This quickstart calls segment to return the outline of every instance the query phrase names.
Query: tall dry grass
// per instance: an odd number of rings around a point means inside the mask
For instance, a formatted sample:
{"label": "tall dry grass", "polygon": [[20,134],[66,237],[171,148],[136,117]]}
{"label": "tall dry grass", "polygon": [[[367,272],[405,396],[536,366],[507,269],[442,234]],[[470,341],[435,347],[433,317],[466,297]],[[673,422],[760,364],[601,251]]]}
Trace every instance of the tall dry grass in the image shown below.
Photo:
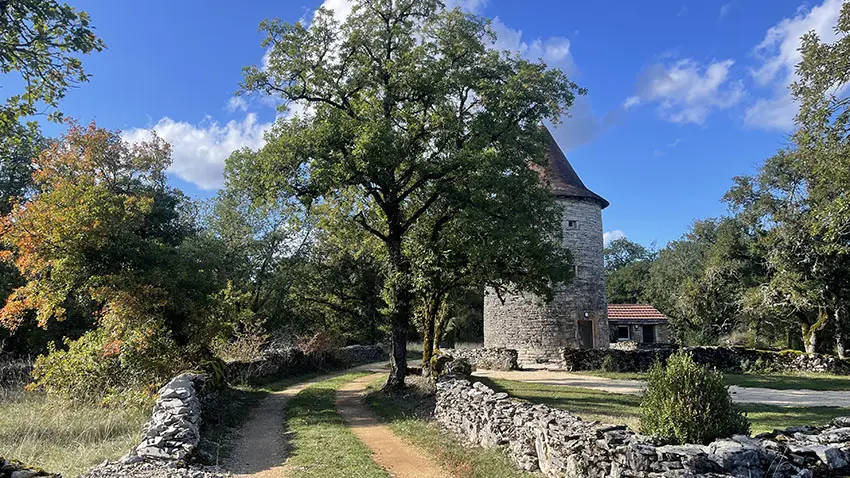
{"label": "tall dry grass", "polygon": [[42,394],[23,391],[23,386],[28,382],[31,365],[28,361],[7,361],[0,362],[0,456],[21,461],[67,477],[77,476],[91,467],[108,459],[113,460],[123,455],[138,442],[142,425],[150,415],[150,407],[134,407],[112,408],[47,397]]}

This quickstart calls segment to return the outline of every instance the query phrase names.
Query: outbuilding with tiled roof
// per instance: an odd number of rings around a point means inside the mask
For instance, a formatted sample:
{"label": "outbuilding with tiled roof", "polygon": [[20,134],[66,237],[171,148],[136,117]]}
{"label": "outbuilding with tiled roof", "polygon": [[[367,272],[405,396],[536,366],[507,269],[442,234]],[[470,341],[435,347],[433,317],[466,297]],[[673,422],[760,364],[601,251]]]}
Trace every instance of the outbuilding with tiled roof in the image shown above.
{"label": "outbuilding with tiled roof", "polygon": [[664,315],[652,306],[647,304],[609,304],[607,310],[612,343],[629,341],[641,343],[668,343],[668,320]]}

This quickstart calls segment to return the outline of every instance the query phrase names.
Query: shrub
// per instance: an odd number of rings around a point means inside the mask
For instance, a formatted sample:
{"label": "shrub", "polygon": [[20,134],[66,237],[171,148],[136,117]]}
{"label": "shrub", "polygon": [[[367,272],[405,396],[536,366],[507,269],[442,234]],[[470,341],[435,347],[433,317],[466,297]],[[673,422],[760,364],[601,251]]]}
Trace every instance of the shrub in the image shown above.
{"label": "shrub", "polygon": [[647,389],[642,398],[640,408],[641,412],[640,429],[643,434],[656,436],[671,444],[697,443],[706,444],[720,437],[728,437],[735,434],[749,434],[750,424],[746,416],[733,404],[720,372],[695,363],[690,354],[679,352],[667,358],[666,369],[660,362],[656,362],[649,371]]}
{"label": "shrub", "polygon": [[300,340],[297,346],[305,355],[320,363],[322,363],[332,358],[332,355],[335,350],[345,345],[345,340],[339,332],[331,331],[320,331],[310,337],[305,337]]}
{"label": "shrub", "polygon": [[249,362],[261,358],[267,346],[269,339],[269,335],[266,331],[263,321],[257,320],[251,320],[236,325],[233,335],[229,340],[219,337],[213,343],[212,348],[215,356],[225,361],[238,361]]}
{"label": "shrub", "polygon": [[162,384],[183,367],[177,345],[158,329],[142,332],[131,332],[119,338],[115,338],[102,329],[96,329],[73,341],[65,339],[66,350],[57,349],[51,344],[46,355],[39,356],[36,360],[32,374],[34,381],[28,388],[64,398],[104,404],[143,403],[150,399]]}
{"label": "shrub", "polygon": [[619,368],[614,358],[610,355],[606,355],[601,363],[600,368],[603,372],[618,372]]}

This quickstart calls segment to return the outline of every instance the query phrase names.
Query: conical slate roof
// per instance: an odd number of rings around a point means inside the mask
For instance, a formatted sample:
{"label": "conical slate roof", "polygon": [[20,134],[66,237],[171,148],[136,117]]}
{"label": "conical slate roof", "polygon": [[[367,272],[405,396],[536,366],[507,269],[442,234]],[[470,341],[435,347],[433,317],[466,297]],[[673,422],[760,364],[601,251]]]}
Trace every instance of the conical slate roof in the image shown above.
{"label": "conical slate roof", "polygon": [[559,197],[584,198],[597,201],[603,209],[607,208],[610,203],[602,197],[591,191],[585,186],[569,162],[549,130],[544,125],[543,127],[548,145],[548,150],[547,155],[548,163],[545,169],[544,176],[550,183],[553,194]]}

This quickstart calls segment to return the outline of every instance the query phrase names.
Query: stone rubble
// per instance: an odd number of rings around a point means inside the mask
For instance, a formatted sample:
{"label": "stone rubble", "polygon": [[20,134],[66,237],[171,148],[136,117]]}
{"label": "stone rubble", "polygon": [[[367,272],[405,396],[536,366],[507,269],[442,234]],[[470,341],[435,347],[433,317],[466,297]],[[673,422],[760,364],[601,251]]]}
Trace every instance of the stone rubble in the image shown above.
{"label": "stone rubble", "polygon": [[468,349],[441,349],[440,352],[455,359],[465,359],[469,361],[471,365],[477,369],[510,371],[519,369],[518,362],[518,353],[516,350],[503,348],[472,348]]}
{"label": "stone rubble", "polygon": [[584,421],[567,411],[513,400],[505,393],[498,393],[481,383],[471,383],[466,380],[447,379],[438,383],[435,416],[442,426],[468,442],[488,448],[502,447],[521,470],[541,471],[545,476],[575,478],[620,477],[669,478],[702,477],[795,478],[836,477],[850,475],[850,417],[834,419],[827,428],[797,427],[753,437],[739,436],[717,440],[708,445],[663,446],[652,438],[637,434],[622,426]]}
{"label": "stone rubble", "polygon": [[90,470],[78,478],[112,478],[116,477],[139,478],[230,478],[234,475],[216,469],[182,465],[178,465],[173,462],[142,461],[137,463],[107,462]]}
{"label": "stone rubble", "polygon": [[[850,361],[827,355],[817,354],[806,354],[794,351],[777,352],[737,347],[684,347],[680,350],[691,353],[695,362],[711,366],[727,373],[739,373],[752,369],[770,372],[786,372],[829,373],[841,375],[850,375]],[[656,360],[664,361],[679,349],[669,346],[661,346],[653,348],[640,347],[634,350],[602,349],[587,349],[567,348],[562,350],[563,366],[568,370],[574,371],[599,369],[606,358],[611,357],[610,365],[619,372],[646,372]]]}
{"label": "stone rubble", "polygon": [[159,391],[159,396],[154,406],[152,416],[144,426],[142,441],[125,457],[124,462],[132,462],[134,458],[184,462],[195,450],[200,440],[201,405],[198,391],[203,384],[204,376],[195,374],[185,373],[174,378]]}
{"label": "stone rubble", "polygon": [[37,468],[30,467],[14,460],[7,460],[0,456],[0,478],[31,478],[38,477],[61,478],[61,475],[57,474],[53,474]]}

